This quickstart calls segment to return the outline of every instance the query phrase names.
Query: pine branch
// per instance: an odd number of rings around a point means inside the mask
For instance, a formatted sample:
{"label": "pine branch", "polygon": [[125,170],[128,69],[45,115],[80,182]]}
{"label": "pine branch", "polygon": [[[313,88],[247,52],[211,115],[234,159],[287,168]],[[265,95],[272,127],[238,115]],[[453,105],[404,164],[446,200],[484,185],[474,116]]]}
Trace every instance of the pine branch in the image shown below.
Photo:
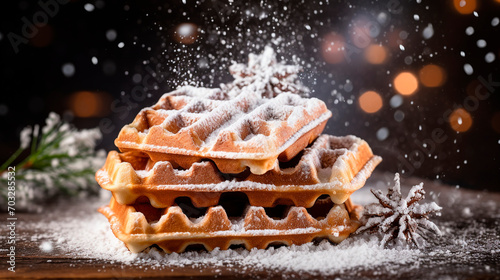
{"label": "pine branch", "polygon": [[[70,124],[63,122],[57,114],[51,113],[47,119],[46,124],[41,130],[39,126],[23,128],[20,137],[21,147],[2,165],[0,170],[5,170],[15,161],[19,162],[16,166],[16,204],[18,208],[29,210],[40,205],[55,196],[71,196],[83,193],[97,193],[98,187],[94,179],[95,171],[104,163],[105,157],[104,151],[95,151],[96,141],[102,137],[98,129],[82,130],[72,128]],[[7,188],[0,188],[1,199],[0,204],[7,201]],[[5,171],[0,177],[0,186],[7,186],[7,175]],[[19,160],[19,156],[27,149],[30,153],[24,158]]]}

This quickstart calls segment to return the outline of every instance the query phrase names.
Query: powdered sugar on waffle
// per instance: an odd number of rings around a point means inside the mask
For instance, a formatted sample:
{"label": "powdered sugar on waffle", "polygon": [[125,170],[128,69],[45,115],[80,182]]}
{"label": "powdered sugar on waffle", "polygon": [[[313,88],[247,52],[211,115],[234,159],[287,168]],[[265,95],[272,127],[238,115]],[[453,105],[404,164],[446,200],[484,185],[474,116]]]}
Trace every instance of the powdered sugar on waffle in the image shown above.
{"label": "powdered sugar on waffle", "polygon": [[[195,191],[199,192],[206,191],[216,192],[235,191],[246,189],[271,191],[277,191],[285,188],[289,188],[289,186],[279,186],[272,184],[267,184],[249,181],[244,181],[228,180],[214,184],[184,184],[179,187],[179,185],[161,185],[155,186],[156,189],[161,190],[176,190],[181,189],[184,191]],[[338,191],[343,190],[350,190],[354,191],[364,184],[365,180],[367,179],[378,162],[374,161],[369,161],[363,169],[355,176],[351,182],[347,184],[335,179],[330,179],[331,169],[321,169],[318,175],[320,179],[327,179],[331,182],[308,185],[294,186],[303,190],[330,190],[330,189]],[[139,170],[135,171],[138,176],[144,179],[150,176],[154,173],[154,168],[148,171],[144,170]],[[107,172],[104,170],[98,170],[97,177],[102,178],[102,182],[110,182]],[[186,171],[175,171],[178,173],[188,172]]]}
{"label": "powdered sugar on waffle", "polygon": [[[316,98],[302,98],[308,95],[309,90],[302,85],[297,75],[301,68],[296,65],[287,65],[277,62],[276,55],[271,47],[267,47],[261,55],[250,54],[248,64],[234,64],[229,68],[235,79],[232,83],[222,84],[220,89],[213,89],[185,86],[163,96],[158,103],[151,108],[145,108],[139,115],[143,116],[151,113],[156,121],[152,124],[140,117],[133,124],[125,126],[115,142],[120,149],[132,149],[169,154],[231,159],[247,159],[258,160],[276,157],[313,129],[326,122],[331,115],[324,102]],[[170,145],[156,141],[157,137],[170,137],[162,142],[177,143]],[[255,173],[264,172],[252,163],[248,163]],[[192,137],[194,142],[187,141],[185,146],[177,138],[184,139]],[[154,128],[155,132],[149,135],[151,126],[160,126]],[[127,136],[135,134],[141,137]],[[227,141],[235,145],[226,145]]]}
{"label": "powdered sugar on waffle", "polygon": [[[208,107],[210,103],[205,98],[199,97],[203,93],[196,93],[185,107],[177,111],[160,109],[160,114],[168,115],[160,126],[166,127],[181,115],[199,119],[192,126],[208,128],[211,132],[198,149],[203,150],[204,156],[229,159],[247,158],[248,154],[241,151],[236,152],[207,150],[215,145],[222,132],[226,132],[238,137],[244,134],[243,129],[256,120],[265,121],[271,132],[285,120],[289,128],[294,128],[306,117],[304,113],[312,114],[324,103],[317,98],[303,99],[294,94],[284,93],[273,99],[262,98],[253,91],[246,94],[241,93],[235,100],[226,102],[217,107],[207,115],[195,117],[193,113],[185,113],[191,106],[188,104],[203,103]],[[299,129],[279,147],[268,146],[277,141],[275,134],[264,135],[253,131],[234,142],[239,142],[243,141],[252,147],[256,148],[262,152],[252,152],[252,158],[265,158],[269,156],[270,149],[278,149],[277,155],[295,143],[303,135],[331,117],[331,112],[327,110]],[[182,148],[141,143],[142,149],[165,153],[169,153],[189,155],[196,155],[200,152]],[[182,87],[176,91],[189,93],[196,92],[206,92],[204,88]],[[248,109],[244,110],[237,106],[240,98],[250,104]],[[219,121],[214,121],[213,116],[225,116],[231,115],[226,121],[219,125]],[[137,146],[137,143],[128,141],[119,141],[123,145],[133,147]],[[145,136],[150,130],[146,130],[136,132]],[[274,119],[267,120],[263,119],[271,113]],[[183,127],[179,132],[188,127]],[[146,108],[145,110],[151,110],[151,108]],[[252,112],[248,115],[246,111]],[[174,92],[172,96],[178,94]],[[292,105],[297,103],[302,105]]]}

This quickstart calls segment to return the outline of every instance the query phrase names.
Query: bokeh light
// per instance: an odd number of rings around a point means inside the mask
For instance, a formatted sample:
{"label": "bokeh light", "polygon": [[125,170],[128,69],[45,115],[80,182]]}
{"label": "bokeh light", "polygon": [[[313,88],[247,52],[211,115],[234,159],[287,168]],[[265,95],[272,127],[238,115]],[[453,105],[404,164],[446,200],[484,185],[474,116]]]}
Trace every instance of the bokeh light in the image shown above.
{"label": "bokeh light", "polygon": [[424,86],[429,87],[438,87],[444,84],[445,80],[445,73],[444,69],[439,66],[432,64],[430,64],[425,66],[420,70],[419,75],[420,81]]}
{"label": "bokeh light", "polygon": [[368,113],[374,113],[378,111],[382,108],[383,102],[381,96],[377,92],[373,91],[366,91],[358,98],[360,108],[365,112]]}
{"label": "bokeh light", "polygon": [[109,97],[107,94],[102,93],[98,93],[87,91],[80,91],[72,94],[69,101],[69,106],[72,111],[76,117],[80,117],[85,118],[92,117],[101,116],[106,113],[105,110],[108,105]]}
{"label": "bokeh light", "polygon": [[414,74],[413,74],[409,72],[400,72],[402,73],[398,74],[394,80],[394,86],[397,92],[398,92],[403,95],[410,95],[414,93],[418,88],[418,81]]}
{"label": "bokeh light", "polygon": [[39,247],[41,251],[45,253],[49,253],[52,252],[54,247],[53,246],[52,242],[48,241],[43,241],[40,245]]}
{"label": "bokeh light", "polygon": [[76,70],[74,64],[69,62],[62,65],[61,70],[64,76],[66,77],[70,77],[74,76]]}
{"label": "bokeh light", "polygon": [[117,34],[116,30],[112,29],[108,29],[110,30],[107,30],[105,35],[108,41],[112,42],[113,41],[117,38]]}
{"label": "bokeh light", "polygon": [[338,64],[344,60],[344,52],[345,42],[344,37],[334,32],[330,32],[323,39],[321,50],[322,50],[322,55],[324,59],[327,63],[334,64]]}
{"label": "bokeh light", "polygon": [[381,64],[386,60],[387,56],[387,52],[384,46],[373,44],[366,48],[364,54],[365,58],[369,63],[374,64]]}
{"label": "bokeh light", "polygon": [[198,36],[198,26],[192,23],[182,23],[177,26],[174,33],[174,39],[178,42],[184,44],[192,44],[197,40]]}
{"label": "bokeh light", "polygon": [[477,4],[476,0],[454,0],[453,3],[456,10],[461,14],[469,14],[473,13],[476,9],[477,8]]}
{"label": "bokeh light", "polygon": [[459,108],[454,110],[451,114],[449,118],[450,125],[452,129],[458,132],[465,132],[469,130],[472,125],[472,118],[469,112],[461,108]]}

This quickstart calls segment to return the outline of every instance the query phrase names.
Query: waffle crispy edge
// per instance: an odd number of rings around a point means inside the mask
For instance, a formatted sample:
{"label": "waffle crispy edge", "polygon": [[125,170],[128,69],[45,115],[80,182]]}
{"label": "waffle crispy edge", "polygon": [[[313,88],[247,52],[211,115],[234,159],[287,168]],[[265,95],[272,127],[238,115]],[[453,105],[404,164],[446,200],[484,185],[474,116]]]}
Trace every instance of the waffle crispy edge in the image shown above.
{"label": "waffle crispy edge", "polygon": [[[250,174],[245,181],[227,181],[219,175],[215,166],[210,162],[195,163],[187,170],[180,173],[175,171],[170,162],[157,162],[146,178],[141,178],[130,163],[121,161],[118,153],[113,151],[109,153],[105,166],[96,173],[96,179],[102,187],[113,192],[114,197],[122,204],[132,204],[139,196],[147,196],[153,205],[158,208],[172,206],[176,197],[188,196],[196,207],[205,207],[217,205],[221,194],[225,192],[244,192],[249,199],[251,205],[270,207],[275,205],[277,201],[291,201],[293,205],[311,207],[315,200],[322,194],[328,194],[334,203],[341,204],[355,191],[363,186],[366,180],[382,158],[374,156],[366,142],[354,136],[338,137],[323,135],[316,140],[312,147],[307,149],[294,171],[282,170],[278,167],[262,175]],[[338,156],[330,165],[329,180],[322,182],[318,177],[318,172],[321,168],[321,156],[334,156]],[[338,145],[343,142],[349,142],[347,147],[335,149],[329,149],[328,145]],[[298,176],[305,173],[310,174],[307,178],[300,180]]]}
{"label": "waffle crispy edge", "polygon": [[139,252],[154,244],[158,245],[168,253],[174,252],[181,253],[189,244],[203,244],[208,251],[218,247],[223,250],[228,249],[231,244],[244,244],[247,249],[254,248],[265,249],[271,242],[277,242],[289,245],[294,244],[298,245],[310,242],[317,237],[325,237],[337,244],[346,238],[360,226],[358,208],[349,213],[344,205],[334,205],[325,218],[318,220],[314,218],[302,207],[292,207],[285,218],[277,220],[268,217],[262,207],[250,206],[247,210],[242,222],[244,227],[237,230],[232,229],[233,224],[228,218],[224,209],[220,206],[210,207],[202,219],[194,222],[189,219],[178,206],[168,207],[165,211],[158,222],[149,223],[143,214],[136,211],[134,207],[119,204],[112,198],[109,206],[102,207],[98,210],[107,217],[111,225],[111,229],[116,237],[127,245],[132,252]]}

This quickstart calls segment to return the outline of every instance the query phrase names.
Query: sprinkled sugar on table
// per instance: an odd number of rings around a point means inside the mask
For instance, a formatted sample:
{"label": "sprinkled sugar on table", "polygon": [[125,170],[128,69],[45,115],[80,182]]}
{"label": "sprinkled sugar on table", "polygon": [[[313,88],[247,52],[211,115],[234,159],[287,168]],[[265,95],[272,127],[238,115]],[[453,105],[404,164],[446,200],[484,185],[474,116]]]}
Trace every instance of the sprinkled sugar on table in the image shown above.
{"label": "sprinkled sugar on table", "polygon": [[[195,276],[208,276],[231,279],[235,277],[272,279],[293,278],[339,277],[343,279],[365,278],[374,279],[439,278],[447,277],[451,279],[478,278],[499,278],[500,271],[500,194],[461,189],[425,180],[426,202],[434,201],[443,207],[442,216],[432,218],[444,235],[431,237],[431,243],[422,249],[383,248],[379,246],[381,237],[371,234],[354,235],[337,245],[324,241],[298,246],[272,248],[248,251],[241,248],[225,251],[215,250],[211,252],[196,251],[167,255],[155,248],[140,254],[131,254],[122,243],[113,236],[105,217],[95,210],[108,202],[108,197],[85,201],[66,201],[44,209],[41,213],[35,214],[18,213],[16,259],[16,273],[1,269],[1,278],[104,278],[119,277],[140,278],[170,277],[187,278]],[[352,198],[355,203],[365,205],[376,201],[369,190],[373,188],[385,190],[388,183],[392,183],[393,174],[375,173],[364,188],[354,194]],[[411,186],[422,182],[417,178],[402,179],[402,193],[406,194]],[[0,258],[3,268],[8,260],[5,251]],[[2,244],[6,242],[6,233],[0,236]],[[5,222],[7,215],[3,212],[0,216]]]}

